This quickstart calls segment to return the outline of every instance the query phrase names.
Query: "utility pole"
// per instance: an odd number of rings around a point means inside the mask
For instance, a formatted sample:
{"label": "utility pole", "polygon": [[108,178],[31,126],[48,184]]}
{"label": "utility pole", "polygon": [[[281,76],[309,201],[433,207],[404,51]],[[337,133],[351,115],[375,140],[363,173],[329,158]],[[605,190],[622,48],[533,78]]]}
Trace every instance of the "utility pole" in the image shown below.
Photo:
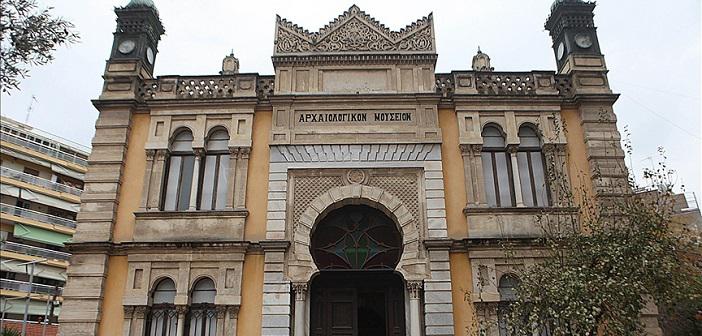
{"label": "utility pole", "polygon": [[[27,293],[25,301],[25,306],[22,324],[21,336],[26,336],[26,332],[27,328],[29,307],[30,303],[33,286],[34,274],[35,264],[41,262],[47,261],[49,259],[44,258],[40,259],[37,259],[26,263],[18,264],[18,266],[24,265],[26,272],[29,272],[29,288],[27,289]],[[31,266],[31,272],[27,271],[27,266]]]}

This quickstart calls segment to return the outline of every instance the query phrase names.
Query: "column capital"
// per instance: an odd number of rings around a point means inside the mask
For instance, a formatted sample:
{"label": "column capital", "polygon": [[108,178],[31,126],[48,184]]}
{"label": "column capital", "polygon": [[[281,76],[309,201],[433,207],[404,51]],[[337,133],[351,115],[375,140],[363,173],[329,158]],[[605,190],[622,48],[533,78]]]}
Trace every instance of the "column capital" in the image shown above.
{"label": "column capital", "polygon": [[229,315],[229,318],[233,319],[237,319],[240,308],[239,306],[233,305],[228,305],[227,307],[226,305],[226,310]]}
{"label": "column capital", "polygon": [[203,148],[193,148],[193,152],[196,160],[200,159],[205,153],[205,149]]}
{"label": "column capital", "polygon": [[472,155],[480,155],[483,145],[481,144],[460,144],[459,147],[460,151],[463,156]]}
{"label": "column capital", "polygon": [[169,153],[169,150],[167,149],[156,149],[155,152],[155,159],[158,160],[164,160]]}
{"label": "column capital", "polygon": [[133,317],[137,318],[138,319],[144,319],[146,315],[147,315],[149,311],[149,307],[147,306],[134,306],[133,309]]}
{"label": "column capital", "polygon": [[221,305],[217,305],[215,308],[216,315],[217,319],[223,319],[225,316],[227,312],[228,306]]}
{"label": "column capital", "polygon": [[292,283],[292,288],[295,294],[295,299],[298,301],[305,301],[308,288],[308,284],[305,282],[296,282]]}
{"label": "column capital", "polygon": [[131,319],[134,315],[135,310],[135,306],[123,306],[124,312],[124,318],[127,319]]}
{"label": "column capital", "polygon": [[187,311],[188,310],[188,306],[186,305],[176,305],[175,307],[175,311],[176,311],[178,315],[185,314]]}
{"label": "column capital", "polygon": [[517,144],[508,144],[506,147],[507,152],[511,154],[515,154],[517,153],[519,149],[519,145]]}
{"label": "column capital", "polygon": [[157,150],[155,149],[145,149],[146,157],[147,161],[153,161],[157,153]]}
{"label": "column capital", "polygon": [[420,299],[421,295],[421,292],[423,288],[423,281],[421,280],[408,280],[406,286],[407,287],[409,294],[409,298],[412,299]]}

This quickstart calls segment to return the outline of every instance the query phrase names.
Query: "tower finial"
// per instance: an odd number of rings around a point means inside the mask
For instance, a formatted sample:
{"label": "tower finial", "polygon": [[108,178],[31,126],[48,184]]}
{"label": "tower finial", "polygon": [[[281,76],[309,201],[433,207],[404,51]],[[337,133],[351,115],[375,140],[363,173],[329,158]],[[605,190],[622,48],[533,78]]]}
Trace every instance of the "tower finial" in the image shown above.
{"label": "tower finial", "polygon": [[473,71],[493,71],[494,69],[490,63],[490,57],[486,54],[482,52],[479,46],[478,47],[477,54],[473,57],[472,62],[472,67]]}
{"label": "tower finial", "polygon": [[231,75],[235,74],[239,72],[239,61],[234,55],[233,50],[232,48],[230,55],[224,57],[223,61],[222,62],[222,71],[219,73],[222,75]]}

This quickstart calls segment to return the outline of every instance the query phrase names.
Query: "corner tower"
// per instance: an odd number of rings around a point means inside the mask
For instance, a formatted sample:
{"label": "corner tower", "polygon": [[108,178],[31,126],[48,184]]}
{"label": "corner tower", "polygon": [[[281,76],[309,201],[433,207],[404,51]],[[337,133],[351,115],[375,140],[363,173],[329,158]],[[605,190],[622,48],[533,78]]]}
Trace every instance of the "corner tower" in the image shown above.
{"label": "corner tower", "polygon": [[574,70],[607,70],[601,52],[594,22],[594,13],[595,3],[581,0],[556,0],[551,7],[551,14],[546,22],[545,27],[549,32],[553,42],[553,48],[559,73],[568,73]]}
{"label": "corner tower", "polygon": [[153,78],[154,64],[158,49],[158,42],[165,31],[159,17],[158,11],[152,0],[131,0],[126,6],[115,8],[115,12],[117,16],[117,26],[114,35],[112,47],[105,71],[105,83],[102,98],[109,98],[113,95],[123,98],[133,95],[135,91],[134,78],[144,79]]}

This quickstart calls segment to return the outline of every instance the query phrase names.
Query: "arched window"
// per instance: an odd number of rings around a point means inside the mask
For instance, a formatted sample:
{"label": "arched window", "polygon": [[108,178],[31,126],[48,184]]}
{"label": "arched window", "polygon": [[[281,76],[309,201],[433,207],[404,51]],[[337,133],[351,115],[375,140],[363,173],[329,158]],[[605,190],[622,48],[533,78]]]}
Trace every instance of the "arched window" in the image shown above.
{"label": "arched window", "polygon": [[498,292],[500,295],[500,302],[498,306],[498,316],[499,336],[505,336],[509,335],[508,330],[508,320],[510,311],[509,309],[510,303],[516,300],[516,287],[519,285],[520,281],[514,274],[504,274],[500,279],[498,285]]}
{"label": "arched window", "polygon": [[187,335],[192,336],[214,336],[216,332],[216,323],[217,323],[215,306],[214,305],[216,293],[214,282],[209,278],[204,278],[197,281],[191,293],[191,304],[187,320]]}
{"label": "arched window", "polygon": [[524,205],[531,207],[544,207],[549,205],[548,194],[545,178],[544,159],[541,149],[541,141],[533,126],[523,125],[519,128],[519,133],[520,143],[517,155],[518,168]]}
{"label": "arched window", "polygon": [[484,176],[486,199],[489,206],[494,207],[513,207],[515,203],[513,188],[511,162],[509,155],[506,150],[505,141],[504,137],[500,129],[494,125],[486,125],[482,131],[483,142],[482,155],[481,153]]}
{"label": "arched window", "polygon": [[175,336],[177,324],[177,313],[175,309],[174,302],[176,294],[176,285],[171,279],[167,278],[158,282],[152,294],[152,305],[148,320],[147,329],[149,336]]}
{"label": "arched window", "polygon": [[165,197],[163,207],[165,211],[183,211],[188,209],[189,205],[192,184],[194,164],[195,159],[192,145],[193,139],[192,133],[188,130],[184,130],[177,133],[173,139],[170,148],[170,154],[165,189]]}
{"label": "arched window", "polygon": [[229,168],[229,157],[228,144],[229,136],[226,130],[220,129],[211,133],[207,140],[205,161],[202,173],[202,186],[200,194],[200,210],[220,210],[225,208],[227,199],[228,172]]}

